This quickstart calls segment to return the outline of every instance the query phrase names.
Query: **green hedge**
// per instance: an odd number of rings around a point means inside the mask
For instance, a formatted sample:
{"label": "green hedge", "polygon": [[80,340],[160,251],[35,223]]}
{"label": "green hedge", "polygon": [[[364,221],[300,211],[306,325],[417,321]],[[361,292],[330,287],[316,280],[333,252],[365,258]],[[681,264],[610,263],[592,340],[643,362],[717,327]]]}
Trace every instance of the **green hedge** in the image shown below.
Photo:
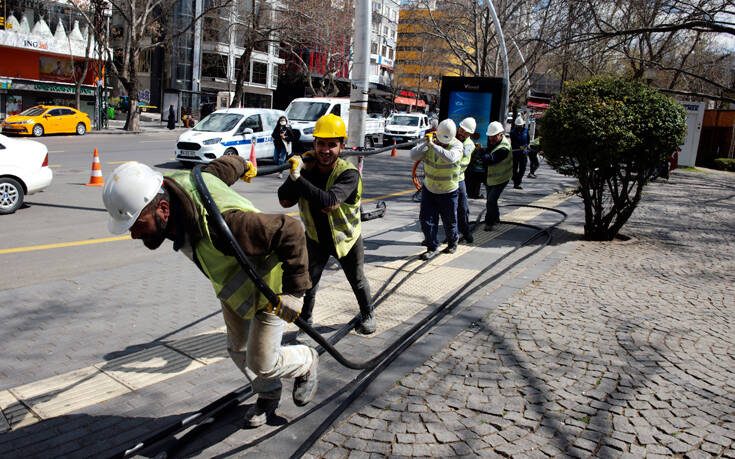
{"label": "green hedge", "polygon": [[714,165],[715,169],[735,172],[735,159],[729,158],[716,158],[714,161]]}

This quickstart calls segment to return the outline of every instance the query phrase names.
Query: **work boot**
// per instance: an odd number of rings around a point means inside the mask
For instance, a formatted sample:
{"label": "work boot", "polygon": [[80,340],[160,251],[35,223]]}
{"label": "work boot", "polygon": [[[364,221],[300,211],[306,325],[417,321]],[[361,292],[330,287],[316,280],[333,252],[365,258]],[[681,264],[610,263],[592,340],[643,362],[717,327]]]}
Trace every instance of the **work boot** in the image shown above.
{"label": "work boot", "polygon": [[279,400],[271,399],[264,399],[259,397],[254,405],[249,408],[244,417],[244,426],[247,428],[255,428],[264,425],[270,417],[274,415],[279,404]]}
{"label": "work boot", "polygon": [[465,242],[469,244],[475,243],[474,242],[474,238],[472,234],[470,233],[467,234],[463,236]]}
{"label": "work boot", "polygon": [[514,189],[517,189],[522,190],[523,188],[522,186],[518,185],[514,185]]}
{"label": "work boot", "polygon": [[420,258],[425,261],[434,258],[438,253],[439,252],[435,249],[436,250],[431,250],[427,249],[427,251],[422,254],[421,254]]}
{"label": "work boot", "polygon": [[355,331],[360,334],[366,335],[370,335],[376,331],[376,322],[372,311],[366,315],[362,315],[361,320],[355,327]]}
{"label": "work boot", "polygon": [[492,231],[494,225],[492,224],[486,223],[484,226],[484,231]]}
{"label": "work boot", "polygon": [[298,406],[303,406],[309,403],[313,399],[318,387],[318,377],[317,373],[319,356],[315,348],[309,348],[312,353],[313,359],[310,367],[306,374],[295,378],[293,389],[293,401]]}
{"label": "work boot", "polygon": [[447,254],[452,254],[456,252],[457,248],[457,242],[450,244],[441,252]]}

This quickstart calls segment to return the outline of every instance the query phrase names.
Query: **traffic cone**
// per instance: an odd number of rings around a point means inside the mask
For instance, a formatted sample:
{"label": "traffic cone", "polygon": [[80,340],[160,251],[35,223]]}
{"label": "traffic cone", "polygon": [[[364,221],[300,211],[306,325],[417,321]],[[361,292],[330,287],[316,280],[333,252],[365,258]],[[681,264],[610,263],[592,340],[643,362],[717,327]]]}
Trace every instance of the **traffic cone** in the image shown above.
{"label": "traffic cone", "polygon": [[104,184],[101,168],[100,161],[97,149],[95,147],[91,171],[90,182],[85,185],[87,186],[103,186]]}
{"label": "traffic cone", "polygon": [[395,157],[397,156],[396,141],[394,138],[394,144],[393,148],[391,152],[391,157]]}
{"label": "traffic cone", "polygon": [[255,152],[255,148],[256,138],[253,136],[251,139],[251,144],[250,161],[253,165],[253,166],[257,168],[257,162]]}

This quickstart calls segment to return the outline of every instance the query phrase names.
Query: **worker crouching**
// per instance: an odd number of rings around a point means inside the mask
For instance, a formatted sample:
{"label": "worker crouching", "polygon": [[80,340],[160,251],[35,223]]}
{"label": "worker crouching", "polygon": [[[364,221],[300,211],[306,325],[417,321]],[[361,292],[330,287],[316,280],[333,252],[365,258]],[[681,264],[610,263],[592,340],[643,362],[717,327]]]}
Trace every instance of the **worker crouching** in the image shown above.
{"label": "worker crouching", "polygon": [[[360,209],[362,190],[362,180],[358,170],[353,164],[338,157],[344,148],[347,135],[344,120],[330,113],[318,119],[314,131],[314,150],[305,153],[311,160],[306,164],[300,155],[288,159],[292,164],[289,177],[278,190],[279,201],[283,207],[290,207],[298,203],[300,216],[305,228],[309,262],[309,272],[312,288],[306,291],[301,318],[311,325],[316,295],[321,276],[331,255],[338,260],[350,284],[359,304],[361,319],[355,329],[358,333],[373,334],[377,328],[372,308],[369,284],[364,272],[364,250],[361,232],[361,216]],[[302,331],[296,338],[303,341],[306,337]]]}
{"label": "worker crouching", "polygon": [[212,162],[202,169],[202,178],[237,242],[255,266],[258,273],[274,292],[283,294],[279,305],[272,305],[258,290],[239,264],[225,238],[209,224],[208,213],[198,192],[191,171],[180,171],[164,175],[138,162],[125,163],[114,171],[103,191],[103,202],[110,215],[109,229],[114,235],[130,231],[132,238],[141,240],[151,251],[157,248],[167,239],[173,240],[173,249],[186,255],[209,278],[220,301],[228,335],[228,351],[236,365],[250,381],[259,399],[245,414],[245,427],[256,427],[266,423],[275,413],[281,397],[281,378],[294,378],[293,401],[301,407],[313,399],[317,389],[318,352],[304,345],[280,346],[286,322],[295,320],[301,309],[301,296],[311,285],[308,275],[304,236],[298,221],[285,215],[261,213],[247,200],[229,187],[241,177],[247,181],[255,175],[253,165],[237,156],[225,156]]}

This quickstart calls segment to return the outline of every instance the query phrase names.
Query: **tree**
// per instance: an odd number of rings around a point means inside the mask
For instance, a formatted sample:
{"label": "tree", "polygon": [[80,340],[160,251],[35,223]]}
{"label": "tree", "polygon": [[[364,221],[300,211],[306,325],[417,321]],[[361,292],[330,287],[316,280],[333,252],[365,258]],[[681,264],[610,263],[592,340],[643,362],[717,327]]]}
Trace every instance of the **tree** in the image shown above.
{"label": "tree", "polygon": [[337,80],[340,74],[346,74],[350,63],[350,45],[354,12],[353,3],[349,1],[325,0],[282,0],[282,9],[279,14],[281,49],[286,52],[296,71],[307,84],[311,93],[320,96],[333,96],[338,94]]}
{"label": "tree", "polygon": [[682,142],[686,131],[686,115],[684,109],[672,99],[641,83],[619,79],[603,78],[569,85],[551,105],[541,120],[541,146],[547,163],[560,173],[578,178],[585,209],[585,238],[589,240],[612,240],[629,218],[640,200],[643,188],[650,178],[650,172],[666,160]]}
{"label": "tree", "polygon": [[[138,104],[138,67],[141,54],[148,49],[169,46],[171,42],[191,29],[202,17],[210,12],[229,5],[232,0],[210,0],[200,15],[192,15],[190,20],[183,19],[181,14],[175,16],[174,9],[179,3],[189,9],[192,5],[178,0],[113,0],[108,4],[112,9],[111,37],[107,37],[100,25],[99,12],[108,5],[106,0],[69,0],[83,16],[88,25],[95,33],[95,39],[104,51],[107,67],[118,80],[128,94],[128,112],[124,130],[139,131],[140,110]],[[113,53],[110,48],[112,43],[117,44]]]}

